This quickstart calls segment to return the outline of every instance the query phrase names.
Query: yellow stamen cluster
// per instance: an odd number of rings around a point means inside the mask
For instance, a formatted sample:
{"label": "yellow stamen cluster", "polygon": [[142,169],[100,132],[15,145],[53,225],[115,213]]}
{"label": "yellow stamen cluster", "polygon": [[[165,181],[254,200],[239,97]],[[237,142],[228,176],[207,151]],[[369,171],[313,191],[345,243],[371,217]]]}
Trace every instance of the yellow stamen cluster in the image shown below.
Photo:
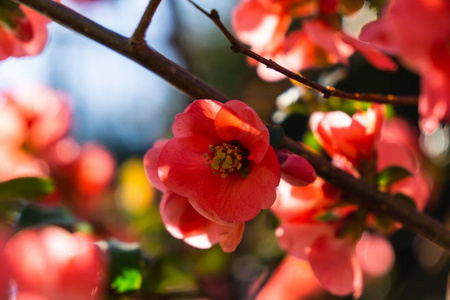
{"label": "yellow stamen cluster", "polygon": [[208,164],[207,165],[213,170],[213,174],[216,175],[220,172],[222,178],[226,178],[229,174],[240,170],[247,161],[247,156],[245,152],[247,152],[240,147],[235,145],[224,143],[219,146],[209,145],[209,153],[205,153],[204,155],[207,160]]}

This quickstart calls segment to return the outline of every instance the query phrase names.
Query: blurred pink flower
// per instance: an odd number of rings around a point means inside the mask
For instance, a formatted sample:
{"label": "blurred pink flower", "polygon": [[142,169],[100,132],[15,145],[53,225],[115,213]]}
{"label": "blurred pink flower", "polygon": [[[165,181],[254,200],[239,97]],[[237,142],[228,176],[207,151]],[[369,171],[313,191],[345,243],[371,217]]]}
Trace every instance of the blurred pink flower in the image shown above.
{"label": "blurred pink flower", "polygon": [[[380,69],[394,71],[398,68],[391,59],[369,44],[355,39],[342,32],[340,28],[331,22],[325,15],[338,14],[339,1],[332,0],[312,1],[279,1],[257,0],[243,0],[235,8],[232,15],[232,26],[238,38],[251,46],[252,50],[266,58],[271,59],[294,72],[313,67],[321,67],[337,63],[348,64],[348,58],[356,51],[361,52],[371,64]],[[263,80],[274,81],[286,78],[281,74],[268,68],[262,64],[258,64],[258,74]],[[294,20],[308,17],[308,21],[302,20],[302,29],[289,31],[289,28]],[[250,64],[256,64],[254,60],[250,60]]]}
{"label": "blurred pink flower", "polygon": [[[31,9],[23,5],[14,6],[13,2],[11,2],[11,8],[3,8],[5,11],[6,17],[11,19],[11,22],[1,23],[0,28],[0,60],[3,60],[9,57],[14,57],[31,56],[39,54],[46,44],[48,36],[46,25],[50,20]],[[55,0],[54,1],[59,2],[59,0]]]}
{"label": "blurred pink flower", "polygon": [[377,146],[378,161],[377,166],[378,172],[389,166],[399,166],[404,168],[411,172],[412,176],[396,182],[389,187],[390,194],[402,193],[414,200],[419,211],[422,211],[427,203],[433,187],[431,178],[428,172],[423,165],[423,156],[420,151],[418,143],[418,134],[413,126],[403,119],[399,118],[395,118],[385,122],[383,127],[380,140]]}
{"label": "blurred pink flower", "polygon": [[95,142],[91,142],[81,145],[69,136],[61,139],[47,148],[42,157],[48,165],[50,169],[50,174],[57,184],[57,190],[61,193],[62,199],[70,199],[71,204],[78,214],[87,215],[95,212],[105,201],[100,201],[103,194],[110,188],[116,169],[116,162],[114,157],[105,147],[100,144]]}
{"label": "blurred pink flower", "polygon": [[315,137],[331,157],[342,156],[349,160],[353,165],[357,165],[361,159],[368,159],[373,155],[375,148],[380,136],[385,114],[385,108],[381,105],[374,104],[366,111],[355,113],[352,118],[345,113],[340,111],[334,111],[325,113],[321,112],[316,112],[311,115],[310,122],[311,129]]}
{"label": "blurred pink flower", "polygon": [[2,229],[0,232],[0,267],[1,265],[0,272],[0,299],[9,299],[10,289],[10,279],[11,277],[10,272],[5,255],[4,254],[4,247],[7,241],[7,234]]}
{"label": "blurred pink flower", "polygon": [[0,132],[2,137],[0,138],[1,146],[7,144],[11,146],[13,145],[20,148],[24,148],[35,153],[39,153],[50,145],[63,137],[67,132],[70,126],[71,118],[66,94],[57,92],[45,87],[35,87],[16,90],[4,91],[0,96],[0,118],[1,126]]}
{"label": "blurred pink flower", "polygon": [[105,147],[93,142],[80,145],[72,138],[67,136],[71,123],[71,113],[67,94],[55,91],[45,87],[35,87],[6,91],[0,94],[0,165],[0,180],[6,180],[19,177],[30,176],[51,176],[56,184],[57,192],[46,198],[46,203],[64,201],[71,204],[79,214],[92,212],[103,202],[98,199],[109,188],[113,178],[116,166],[114,157]]}
{"label": "blurred pink flower", "polygon": [[269,280],[257,295],[256,300],[270,300],[274,299],[293,300],[302,299],[323,293],[321,287],[308,262],[303,260],[298,259],[292,256],[287,255],[274,272]]}
{"label": "blurred pink flower", "polygon": [[[441,120],[450,122],[450,47],[448,42],[450,35],[450,2],[446,0],[425,1],[421,0],[391,0],[380,19],[365,26],[359,38],[403,59],[406,64],[421,75],[421,92],[419,102],[419,112],[422,118],[419,124],[422,131],[429,133],[435,130]],[[411,26],[411,20],[414,20],[414,26]]]}
{"label": "blurred pink flower", "polygon": [[[363,234],[364,239],[359,239],[357,228],[352,228],[356,233],[343,235],[343,231],[348,224],[346,222],[351,213],[356,211],[356,207],[348,205],[335,206],[337,199],[333,200],[328,196],[322,180],[318,178],[315,183],[306,187],[294,187],[287,184],[280,184],[278,192],[278,198],[272,209],[276,216],[280,219],[281,223],[276,232],[280,246],[292,256],[309,262],[312,270],[323,288],[334,294],[342,296],[352,293],[358,298],[362,291],[362,272],[367,269],[366,273],[375,276],[383,275],[392,268],[394,260],[392,248],[388,242],[382,237]],[[371,264],[367,255],[369,255],[377,265]],[[331,219],[327,221],[319,219],[327,216]]]}
{"label": "blurred pink flower", "polygon": [[384,107],[380,105],[373,105],[365,112],[356,113],[351,117],[341,111],[335,111],[326,113],[316,112],[311,115],[310,124],[312,132],[321,145],[333,159],[334,164],[357,177],[361,177],[358,170],[361,160],[371,161],[375,159],[375,153],[377,154],[376,167],[379,172],[388,167],[393,166],[403,167],[412,173],[412,176],[396,182],[389,187],[389,193],[402,193],[412,198],[416,203],[418,210],[423,210],[431,192],[432,186],[428,173],[424,170],[422,164],[423,158],[418,145],[418,134],[411,125],[404,120],[397,118],[384,122]]}
{"label": "blurred pink flower", "polygon": [[44,87],[36,87],[19,90],[13,90],[5,91],[0,94],[0,159],[2,167],[0,171],[0,180],[5,180],[23,176],[48,176],[50,172],[48,165],[42,157],[47,149],[66,134],[70,125],[70,111],[64,94],[52,90]]}
{"label": "blurred pink flower", "polygon": [[7,243],[5,247],[5,256],[13,278],[16,284],[19,299],[27,299],[28,295],[33,296],[37,299],[57,300],[64,299],[72,300],[101,299],[103,287],[103,280],[105,273],[105,259],[99,249],[88,236],[78,233],[72,234],[61,228],[53,226],[48,227],[24,229],[15,234]]}

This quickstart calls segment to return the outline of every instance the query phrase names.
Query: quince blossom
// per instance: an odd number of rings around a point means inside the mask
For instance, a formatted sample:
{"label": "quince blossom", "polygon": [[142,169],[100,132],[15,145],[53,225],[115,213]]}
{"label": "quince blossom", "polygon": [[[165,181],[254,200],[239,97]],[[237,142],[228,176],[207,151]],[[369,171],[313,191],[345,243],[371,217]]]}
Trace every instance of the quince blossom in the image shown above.
{"label": "quince blossom", "polygon": [[175,136],[161,150],[158,161],[158,176],[167,189],[177,194],[187,198],[197,211],[215,222],[238,223],[246,222],[253,218],[263,209],[269,208],[275,200],[276,196],[275,190],[280,180],[280,172],[277,157],[274,150],[269,143],[269,132],[257,115],[254,110],[241,101],[234,100],[223,104],[213,100],[196,100],[182,113],[176,116],[172,129]]}
{"label": "quince blossom", "polygon": [[[450,48],[449,44],[450,30],[450,2],[446,0],[425,1],[421,0],[391,0],[380,19],[365,26],[360,34],[360,38],[390,53],[398,56],[404,60],[405,64],[421,76],[421,92],[419,100],[419,112],[422,118],[419,123],[421,130],[427,133],[433,132],[441,120],[450,122]],[[411,20],[414,20],[414,26],[411,26]]]}
{"label": "quince blossom", "polygon": [[26,176],[52,176],[57,186],[57,192],[44,199],[48,202],[60,201],[61,195],[64,200],[74,196],[73,203],[76,207],[77,212],[82,213],[90,212],[100,204],[99,197],[109,186],[113,178],[115,167],[115,160],[109,151],[99,144],[91,142],[81,145],[68,135],[71,122],[71,114],[67,95],[44,87],[36,87],[5,91],[0,94],[0,166],[0,181]]}
{"label": "quince blossom", "polygon": [[[233,101],[223,104],[210,100],[197,100],[187,108],[185,112],[177,116],[173,128],[175,136],[173,140],[158,140],[144,156],[144,164],[147,176],[152,185],[164,193],[160,205],[160,214],[167,230],[175,237],[194,247],[207,249],[218,242],[225,252],[234,251],[242,237],[245,219],[239,222],[235,217],[224,219],[222,213],[201,206],[200,202],[194,198],[192,193],[176,187],[176,191],[172,190],[173,185],[167,182],[167,167],[162,159],[165,152],[167,147],[186,147],[183,155],[190,155],[199,160],[194,166],[188,166],[188,170],[176,170],[186,177],[197,178],[193,172],[198,172],[205,177],[194,183],[193,189],[200,185],[212,194],[200,194],[214,204],[215,200],[228,201],[237,201],[244,198],[233,199],[233,189],[241,189],[240,184],[248,187],[254,194],[247,199],[255,202],[257,208],[259,197],[266,198],[272,196],[279,179],[279,167],[284,178],[295,185],[304,186],[314,182],[317,174],[307,160],[285,150],[277,150],[278,161],[273,159],[275,153],[268,143],[268,132],[253,110],[241,102]],[[228,193],[232,199],[217,197],[218,192]],[[218,189],[213,191],[202,182],[215,184]],[[176,167],[181,163],[169,157],[172,165]],[[246,208],[246,203],[237,203],[232,206]],[[268,186],[261,185],[265,179]],[[260,179],[257,172],[263,172]],[[182,155],[178,159],[187,160]],[[188,176],[184,171],[192,171]],[[261,160],[260,166],[255,162]],[[181,151],[176,148],[176,154]],[[268,201],[269,206],[273,201]],[[171,142],[178,139],[175,143]]]}
{"label": "quince blossom", "polygon": [[[370,235],[363,230],[369,227],[381,230],[384,233],[390,233],[400,226],[392,221],[389,228],[376,222],[378,217],[352,203],[345,202],[347,195],[338,189],[324,182],[320,177],[312,184],[305,187],[295,187],[282,180],[278,188],[277,200],[271,209],[282,222],[276,232],[281,247],[294,257],[307,261],[322,287],[336,295],[346,295],[352,293],[356,298],[362,293],[362,273],[374,276],[381,276],[390,270],[394,262],[394,254],[391,246],[382,235]],[[366,112],[355,113],[352,118],[341,112],[316,113],[311,116],[311,128],[319,142],[332,158],[334,164],[357,177],[376,177],[376,173],[390,166],[397,166],[408,170],[413,175],[390,184],[386,191],[393,194],[401,193],[411,198],[416,204],[418,210],[423,210],[431,191],[431,185],[426,172],[421,163],[422,158],[417,143],[417,134],[406,121],[396,118],[384,122],[384,110],[382,106],[374,105]],[[366,163],[374,163],[376,167],[368,169],[375,174],[367,174]]]}
{"label": "quince blossom", "polygon": [[163,222],[169,233],[177,239],[181,239],[186,243],[191,246],[202,249],[206,249],[218,243],[225,252],[233,252],[241,240],[244,227],[244,223],[235,223],[237,224],[222,222],[218,223],[203,216],[193,207],[187,198],[170,191],[166,187],[161,181],[158,175],[158,161],[162,148],[167,144],[168,140],[159,140],[153,146],[144,156],[144,164],[147,176],[153,186],[163,192],[163,196],[160,205],[160,213]]}
{"label": "quince blossom", "polygon": [[105,258],[91,238],[79,233],[72,234],[61,228],[53,226],[48,227],[24,229],[15,234],[5,245],[3,254],[12,278],[17,286],[16,299],[40,299],[55,300],[66,299],[71,300],[102,299],[104,273],[106,269]]}
{"label": "quince blossom", "polygon": [[423,162],[423,156],[420,151],[418,143],[419,135],[415,128],[405,120],[400,118],[394,118],[385,122],[381,131],[381,136],[376,148],[378,157],[377,168],[379,172],[387,167],[395,165],[402,167],[410,172],[412,176],[408,177],[389,186],[389,193],[394,194],[401,193],[413,199],[416,205],[417,210],[423,211],[427,203],[432,190],[433,185],[428,172],[424,167]]}
{"label": "quince blossom", "polygon": [[0,171],[0,180],[5,180],[22,176],[49,176],[49,170],[48,166],[42,157],[49,147],[62,138],[68,131],[70,123],[70,110],[65,100],[66,96],[62,94],[43,87],[24,89],[17,91],[5,91],[0,94],[0,153],[3,153],[0,157],[2,168]]}
{"label": "quince blossom", "polygon": [[[42,15],[23,5],[19,5],[9,0],[3,0],[0,4],[0,60],[3,60],[9,57],[14,57],[31,56],[39,54],[42,50],[47,42],[48,36],[46,25],[50,20]],[[58,0],[53,1],[59,2]]]}
{"label": "quince blossom", "polygon": [[369,159],[373,154],[381,133],[381,129],[384,121],[384,106],[380,105],[374,105],[365,112],[357,112],[351,117],[345,113],[340,111],[335,111],[326,113],[320,112],[316,112],[311,115],[310,122],[311,129],[314,135],[321,145],[331,157],[342,156],[355,165],[359,163],[361,159]]}
{"label": "quince blossom", "polygon": [[[357,237],[358,243],[354,239],[353,234],[345,235],[346,227],[353,226],[346,222],[357,215],[357,207],[350,205],[333,208],[340,200],[329,196],[326,190],[326,184],[322,179],[318,178],[315,183],[306,187],[294,187],[282,181],[279,187],[277,200],[271,209],[282,222],[277,229],[276,234],[281,247],[294,257],[309,262],[312,271],[323,288],[334,294],[342,296],[352,293],[357,297],[361,294],[363,281],[362,274],[367,273],[374,276],[380,276],[386,273],[392,268],[394,261],[394,254],[391,246],[383,236],[363,234],[363,238]],[[374,264],[367,258],[367,253],[373,254],[369,258],[378,263]],[[327,216],[331,217],[330,221],[325,221]]]}
{"label": "quince blossom", "polygon": [[[393,71],[397,69],[395,63],[388,57],[369,44],[353,38],[342,32],[338,23],[331,21],[340,14],[348,14],[359,8],[348,10],[337,1],[312,1],[294,0],[282,1],[260,0],[242,0],[234,10],[232,17],[232,25],[238,38],[245,43],[249,44],[254,51],[265,57],[273,60],[283,66],[295,72],[312,67],[321,67],[337,63],[348,64],[349,57],[357,50],[364,55],[373,66],[384,70]],[[257,73],[263,80],[272,81],[283,79],[284,75],[267,68],[262,64],[258,64]],[[290,30],[293,21],[299,19],[303,24],[301,29]],[[250,63],[256,65],[255,61],[251,60]]]}

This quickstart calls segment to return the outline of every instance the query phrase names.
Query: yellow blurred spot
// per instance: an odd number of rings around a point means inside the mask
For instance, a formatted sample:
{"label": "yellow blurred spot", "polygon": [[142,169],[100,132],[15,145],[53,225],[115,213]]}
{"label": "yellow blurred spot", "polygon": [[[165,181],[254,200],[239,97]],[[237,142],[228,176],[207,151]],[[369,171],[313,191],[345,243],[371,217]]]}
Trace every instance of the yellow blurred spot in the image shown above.
{"label": "yellow blurred spot", "polygon": [[132,157],[123,162],[119,169],[118,182],[117,196],[120,206],[128,212],[134,214],[144,213],[154,201],[156,191],[147,179],[144,168],[142,158]]}

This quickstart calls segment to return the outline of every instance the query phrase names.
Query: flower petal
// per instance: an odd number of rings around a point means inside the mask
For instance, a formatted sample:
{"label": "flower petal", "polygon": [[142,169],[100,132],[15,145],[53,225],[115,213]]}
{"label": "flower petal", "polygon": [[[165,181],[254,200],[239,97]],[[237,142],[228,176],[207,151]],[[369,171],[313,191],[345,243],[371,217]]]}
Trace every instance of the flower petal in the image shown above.
{"label": "flower petal", "polygon": [[241,240],[244,228],[244,223],[238,223],[230,226],[226,225],[221,225],[219,226],[220,230],[220,237],[219,239],[220,245],[223,251],[229,253],[234,251]]}
{"label": "flower petal", "polygon": [[148,179],[154,187],[163,192],[167,190],[166,186],[163,184],[158,174],[158,161],[163,147],[167,144],[168,140],[162,139],[155,142],[152,148],[148,150],[144,156],[143,160],[146,174]]}
{"label": "flower petal", "polygon": [[279,25],[281,16],[270,9],[271,7],[266,7],[259,1],[241,1],[236,7],[233,12],[231,21],[233,29],[240,40],[254,47],[260,47],[265,46],[271,42],[276,31],[277,26]]}
{"label": "flower petal", "polygon": [[374,66],[379,69],[389,71],[396,71],[398,68],[394,61],[388,56],[383,53],[370,44],[360,41],[349,36],[344,33],[342,40],[352,46],[356,50],[364,55],[365,58]]}
{"label": "flower petal", "polygon": [[269,147],[269,134],[268,130],[254,110],[246,104],[240,101],[235,100],[225,103],[218,113],[215,120],[215,128],[219,136],[226,141],[237,141],[250,152],[248,159],[259,163],[264,158]]}
{"label": "flower petal", "polygon": [[275,299],[294,300],[308,298],[321,292],[323,292],[315,276],[312,271],[309,263],[291,256],[286,256],[286,257],[277,268],[265,286],[261,290],[259,294],[257,295],[256,300],[271,300]]}
{"label": "flower petal", "polygon": [[202,249],[206,249],[217,243],[219,240],[219,226],[199,214],[189,203],[188,199],[184,197],[171,192],[166,192],[164,195],[160,204],[160,213],[164,224],[166,228],[175,238],[184,240],[188,244],[194,247]]}
{"label": "flower petal", "polygon": [[333,228],[327,224],[289,223],[282,223],[280,227],[277,228],[276,233],[280,246],[284,249],[291,255],[300,259],[308,259],[308,255],[311,251],[311,247],[318,238],[325,235],[331,235],[333,232]]}
{"label": "flower petal", "polygon": [[385,274],[391,270],[394,264],[395,260],[395,256],[394,251],[392,246],[389,242],[384,236],[366,233],[364,233],[361,238],[358,242],[356,246],[356,255],[359,262],[365,274],[372,276],[381,276]]}
{"label": "flower petal", "polygon": [[357,283],[358,289],[361,284],[360,273],[358,276],[358,270],[354,269],[354,265],[353,261],[354,257],[354,249],[351,241],[342,239],[338,239],[333,236],[323,236],[318,238],[311,247],[311,251],[308,255],[311,267],[317,278],[324,288],[336,295],[343,296],[352,293],[355,289],[354,283]]}
{"label": "flower petal", "polygon": [[215,145],[221,141],[217,135],[214,128],[214,120],[218,112],[223,104],[217,101],[211,100],[196,100],[186,108],[184,112],[176,115],[175,120],[172,126],[172,130],[174,135],[184,147],[192,151],[199,152],[208,150],[209,145]]}

